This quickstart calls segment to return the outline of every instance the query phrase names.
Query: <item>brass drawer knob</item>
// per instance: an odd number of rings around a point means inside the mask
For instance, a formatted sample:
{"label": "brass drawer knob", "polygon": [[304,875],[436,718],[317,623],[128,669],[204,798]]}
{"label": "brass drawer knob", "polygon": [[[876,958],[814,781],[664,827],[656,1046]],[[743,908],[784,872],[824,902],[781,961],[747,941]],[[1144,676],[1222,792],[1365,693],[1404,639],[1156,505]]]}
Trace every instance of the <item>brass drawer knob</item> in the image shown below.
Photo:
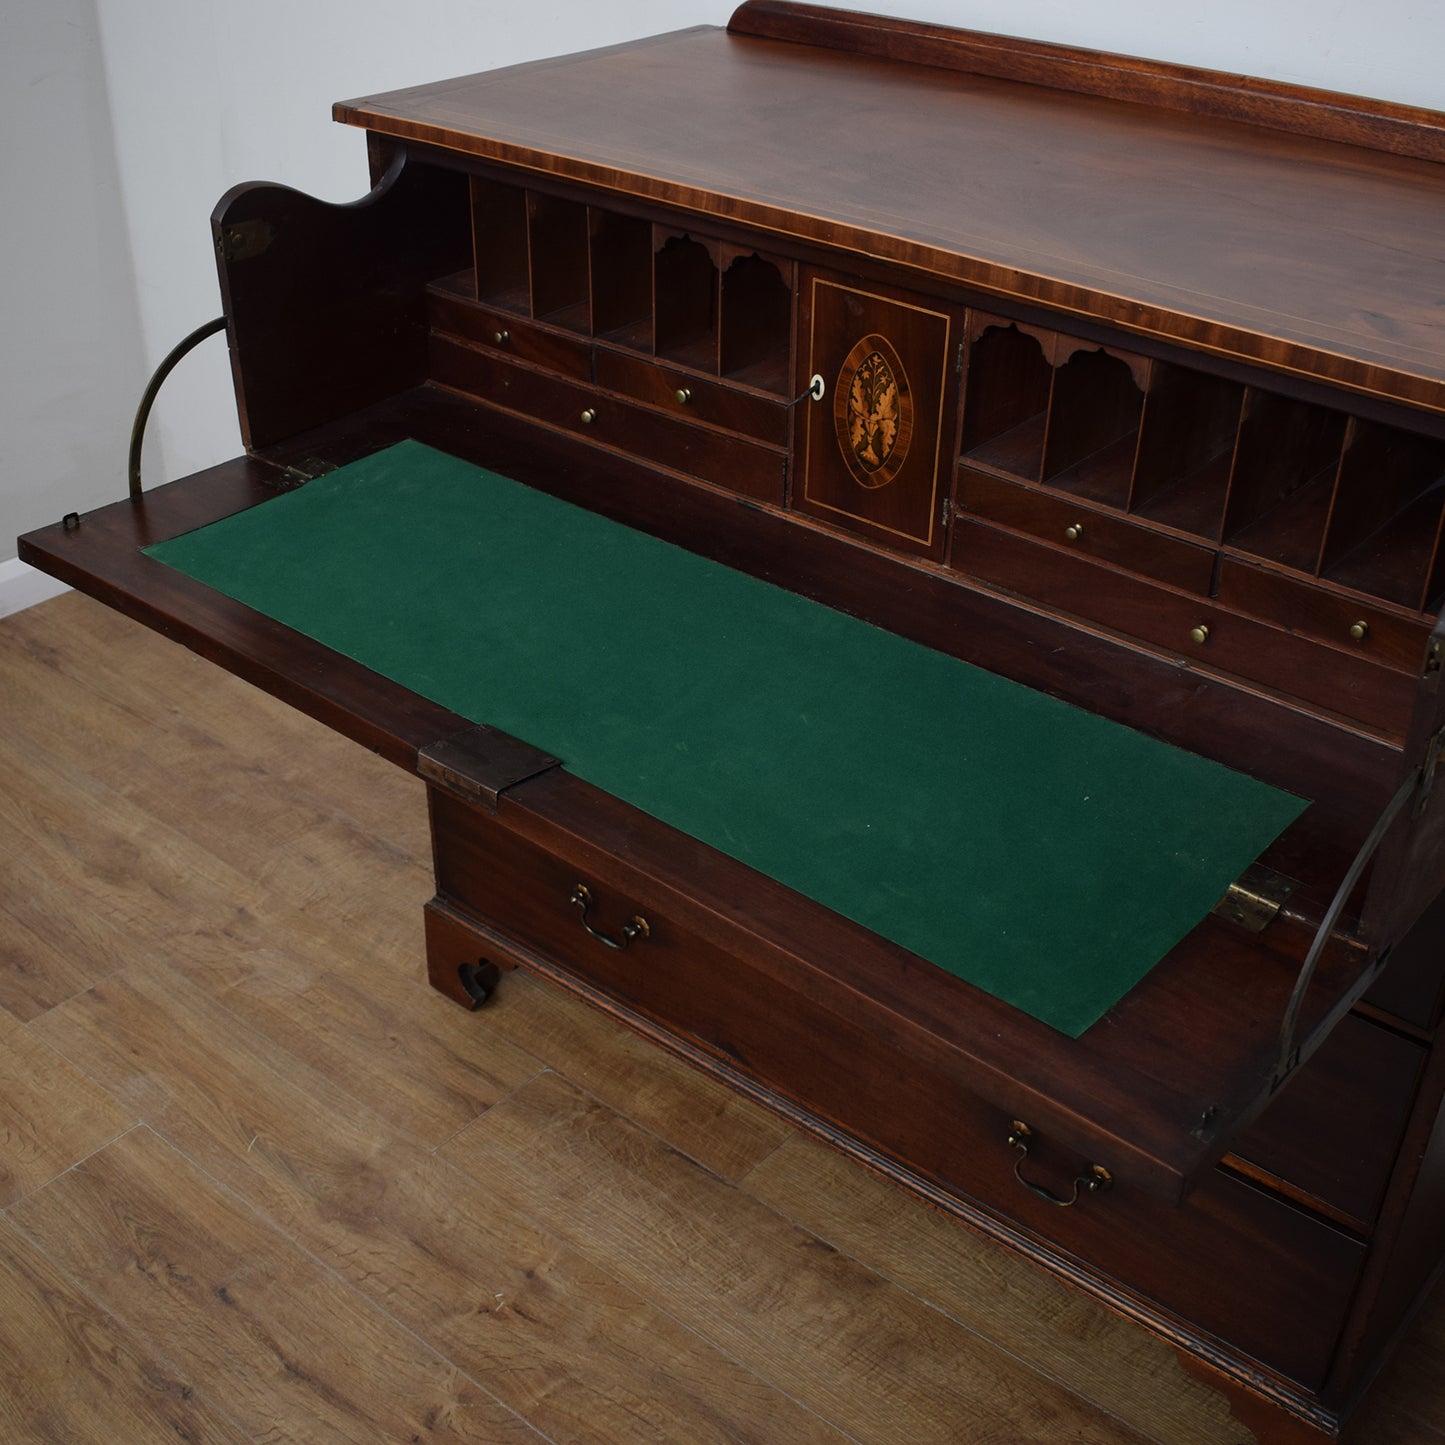
{"label": "brass drawer knob", "polygon": [[588,912],[593,900],[590,890],[585,884],[579,882],[574,885],[569,903],[580,910],[582,926],[589,935],[609,948],[618,951],[624,950],[637,938],[647,939],[650,935],[650,926],[644,916],[635,915],[621,928],[619,938],[614,938],[594,928],[588,918]]}
{"label": "brass drawer knob", "polygon": [[504,345],[508,343],[510,339],[510,332],[506,329],[501,329],[493,332],[493,339],[495,344],[500,345]]}
{"label": "brass drawer knob", "polygon": [[1084,528],[1082,523],[1074,523],[1065,528],[1064,534],[1067,540],[1071,542],[1077,542],[1084,536]]}
{"label": "brass drawer knob", "polygon": [[1370,630],[1367,622],[1363,620],[1358,620],[1349,627],[1348,634],[1351,639],[1357,642],[1361,642],[1367,639]]}
{"label": "brass drawer knob", "polygon": [[1190,637],[1193,642],[1200,645],[1207,643],[1211,634],[1211,630],[1208,624],[1202,623],[1191,629]]}
{"label": "brass drawer knob", "polygon": [[1022,1174],[1023,1165],[1028,1156],[1030,1143],[1034,1138],[1032,1129],[1022,1121],[1013,1120],[1007,1138],[1008,1145],[1019,1152],[1014,1171],[1016,1179],[1035,1196],[1056,1207],[1069,1208],[1077,1204],[1082,1195],[1093,1195],[1107,1190],[1113,1185],[1113,1178],[1109,1170],[1098,1164],[1090,1165],[1087,1171],[1074,1179],[1072,1193],[1066,1197],[1055,1193],[1047,1187],[1024,1178]]}
{"label": "brass drawer knob", "polygon": [[581,412],[580,419],[583,424],[589,425],[596,421],[597,413],[596,408],[588,408]]}
{"label": "brass drawer knob", "polygon": [[682,405],[686,405],[691,402],[693,394],[689,388],[682,387],[675,390],[674,395],[677,402]]}

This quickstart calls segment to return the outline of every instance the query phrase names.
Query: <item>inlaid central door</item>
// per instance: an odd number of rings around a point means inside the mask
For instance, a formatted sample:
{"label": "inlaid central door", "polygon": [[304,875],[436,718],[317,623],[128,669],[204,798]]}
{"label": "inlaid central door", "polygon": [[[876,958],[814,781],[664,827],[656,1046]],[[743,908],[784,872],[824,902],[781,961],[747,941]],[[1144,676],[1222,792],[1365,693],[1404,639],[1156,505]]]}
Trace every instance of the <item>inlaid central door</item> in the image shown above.
{"label": "inlaid central door", "polygon": [[948,492],[957,393],[955,358],[962,332],[960,316],[934,303],[862,281],[813,272],[805,274],[802,290],[800,392],[816,376],[823,384],[800,406],[801,462],[791,500],[797,509],[896,547],[939,558],[944,548],[943,504]]}

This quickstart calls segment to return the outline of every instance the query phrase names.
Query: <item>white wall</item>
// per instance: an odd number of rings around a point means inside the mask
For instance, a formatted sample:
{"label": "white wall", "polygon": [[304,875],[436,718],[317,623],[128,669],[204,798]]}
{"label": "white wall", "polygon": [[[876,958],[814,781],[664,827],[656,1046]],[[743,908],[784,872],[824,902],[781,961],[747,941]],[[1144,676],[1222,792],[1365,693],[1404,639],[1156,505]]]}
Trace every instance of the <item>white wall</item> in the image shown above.
{"label": "white wall", "polygon": [[[713,0],[629,0],[624,6],[574,0],[502,5],[478,0],[267,0],[97,0],[129,235],[136,261],[139,303],[147,354],[155,363],[185,334],[220,310],[207,221],[217,199],[236,182],[277,181],[332,201],[355,200],[368,186],[363,133],[330,121],[334,101],[717,19],[726,12]],[[157,445],[147,441],[146,478],[180,475],[237,453],[239,445],[223,338],[217,337],[188,359],[167,382],[152,423]]]}
{"label": "white wall", "polygon": [[[484,0],[138,0],[1,0],[6,187],[2,412],[0,416],[0,558],[11,554],[13,531],[122,493],[128,412],[150,369],[180,336],[219,311],[207,218],[218,196],[239,180],[275,180],[332,200],[354,199],[367,185],[362,135],[329,119],[331,101],[699,23],[726,23],[730,0],[538,0],[522,5]],[[1263,75],[1445,109],[1445,6],[1431,0],[1225,0],[1186,7],[1144,0],[859,0],[857,8]],[[222,338],[215,338],[172,375],[155,413],[146,458],[147,482],[193,470],[239,449]],[[109,113],[114,156],[104,143]],[[15,216],[22,242],[11,252]]]}
{"label": "white wall", "polygon": [[94,0],[0,0],[0,272],[0,559],[13,558],[15,534],[113,497],[125,489],[125,454],[135,381],[144,365],[128,235],[121,210]]}
{"label": "white wall", "polygon": [[1191,5],[1174,0],[944,0],[858,0],[852,8],[1104,50],[1387,99],[1445,110],[1445,6],[1438,0],[1199,0]]}

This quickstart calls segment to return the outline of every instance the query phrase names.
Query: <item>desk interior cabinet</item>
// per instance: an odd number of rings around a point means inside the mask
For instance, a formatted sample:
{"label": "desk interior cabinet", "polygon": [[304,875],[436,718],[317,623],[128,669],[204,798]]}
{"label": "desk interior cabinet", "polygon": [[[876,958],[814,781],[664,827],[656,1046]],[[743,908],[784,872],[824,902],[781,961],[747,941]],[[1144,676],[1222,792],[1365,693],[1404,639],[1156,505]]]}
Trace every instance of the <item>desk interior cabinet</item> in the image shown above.
{"label": "desk interior cabinet", "polygon": [[[458,1004],[505,1003],[507,968],[533,969],[1162,1335],[1272,1439],[1335,1439],[1445,1251],[1445,1052],[1439,1041],[1445,958],[1445,809],[1435,767],[1445,739],[1445,345],[1437,318],[1445,295],[1445,118],[1424,111],[1145,62],[768,0],[749,0],[728,25],[342,104],[337,118],[367,129],[373,189],[355,206],[332,206],[274,185],[242,185],[221,200],[213,225],[246,457],[22,538],[21,556],[188,644],[428,780],[438,890],[426,913],[429,977]],[[146,548],[248,510],[407,437],[1308,800],[1308,807],[1105,1015],[1074,1038],[569,771],[566,758],[449,707],[154,559]],[[867,770],[883,740],[860,737],[853,767]],[[964,766],[940,737],[938,768]]]}

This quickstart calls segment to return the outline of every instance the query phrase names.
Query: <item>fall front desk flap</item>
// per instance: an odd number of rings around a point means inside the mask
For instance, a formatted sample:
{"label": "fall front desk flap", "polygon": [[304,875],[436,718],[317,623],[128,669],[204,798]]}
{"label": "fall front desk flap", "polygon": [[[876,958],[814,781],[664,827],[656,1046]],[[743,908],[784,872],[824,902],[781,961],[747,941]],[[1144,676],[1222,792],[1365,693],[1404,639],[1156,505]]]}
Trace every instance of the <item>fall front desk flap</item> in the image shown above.
{"label": "fall front desk flap", "polygon": [[1227,887],[1307,805],[1300,798],[414,442],[403,442],[246,511],[148,549],[150,555],[466,717],[499,728],[557,757],[575,774],[1077,1038],[1205,916]]}

